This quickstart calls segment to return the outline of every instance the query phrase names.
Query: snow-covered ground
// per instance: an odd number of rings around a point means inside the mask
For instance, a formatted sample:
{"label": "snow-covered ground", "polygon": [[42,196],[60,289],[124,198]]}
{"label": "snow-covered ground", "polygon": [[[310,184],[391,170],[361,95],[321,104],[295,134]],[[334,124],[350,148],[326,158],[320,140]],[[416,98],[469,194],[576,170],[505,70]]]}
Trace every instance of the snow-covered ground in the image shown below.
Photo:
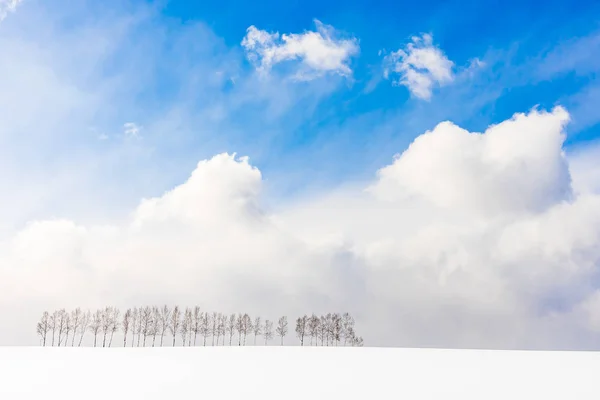
{"label": "snow-covered ground", "polygon": [[345,399],[441,399],[480,400],[551,399],[600,400],[600,353],[582,352],[526,352],[353,348],[274,347],[139,348],[0,348],[0,399],[58,399],[62,400],[161,399],[312,399],[340,400]]}

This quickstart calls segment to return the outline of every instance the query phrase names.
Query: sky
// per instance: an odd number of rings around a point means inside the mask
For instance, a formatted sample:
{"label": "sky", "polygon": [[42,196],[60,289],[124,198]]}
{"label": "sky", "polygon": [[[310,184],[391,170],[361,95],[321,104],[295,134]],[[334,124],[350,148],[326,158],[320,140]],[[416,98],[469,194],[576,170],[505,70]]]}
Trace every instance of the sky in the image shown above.
{"label": "sky", "polygon": [[173,1],[0,0],[0,312],[11,324],[0,332],[0,345],[37,344],[34,325],[44,309],[152,304],[198,304],[206,310],[245,312],[270,318],[316,312],[351,311],[367,345],[470,348],[600,349],[600,115],[598,111],[600,58],[599,4],[595,2],[532,1],[328,2],[197,2]]}

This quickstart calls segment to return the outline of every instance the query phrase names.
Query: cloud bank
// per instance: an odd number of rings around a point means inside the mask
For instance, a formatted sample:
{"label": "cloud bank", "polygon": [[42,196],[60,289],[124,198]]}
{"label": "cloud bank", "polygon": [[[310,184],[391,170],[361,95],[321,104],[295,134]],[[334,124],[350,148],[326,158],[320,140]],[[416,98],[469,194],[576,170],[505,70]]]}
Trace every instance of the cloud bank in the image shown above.
{"label": "cloud bank", "polygon": [[188,180],[162,195],[142,200],[127,220],[104,225],[87,225],[68,220],[43,220],[31,222],[15,236],[0,244],[0,312],[14,329],[0,331],[1,344],[35,344],[34,325],[39,313],[48,307],[102,307],[108,304],[124,307],[145,303],[199,304],[206,310],[255,313],[267,318],[302,313],[336,310],[353,312],[366,345],[516,348],[589,348],[595,346],[599,323],[600,195],[573,175],[561,146],[569,114],[559,106],[550,112],[535,110],[511,118],[480,133],[471,133],[447,121],[416,138],[409,148],[380,170],[368,185],[325,193],[274,212],[266,208],[261,197],[264,177],[248,158],[224,153],[198,163]]}
{"label": "cloud bank", "polygon": [[315,20],[316,31],[309,31],[299,34],[287,34],[271,33],[258,29],[254,26],[248,27],[246,35],[241,43],[246,52],[248,58],[260,73],[268,73],[275,65],[286,61],[297,60],[300,65],[299,69],[295,72],[294,77],[301,80],[310,80],[328,73],[340,75],[346,77],[351,76],[352,71],[349,65],[351,57],[359,53],[358,41],[354,38],[342,38],[333,27]]}

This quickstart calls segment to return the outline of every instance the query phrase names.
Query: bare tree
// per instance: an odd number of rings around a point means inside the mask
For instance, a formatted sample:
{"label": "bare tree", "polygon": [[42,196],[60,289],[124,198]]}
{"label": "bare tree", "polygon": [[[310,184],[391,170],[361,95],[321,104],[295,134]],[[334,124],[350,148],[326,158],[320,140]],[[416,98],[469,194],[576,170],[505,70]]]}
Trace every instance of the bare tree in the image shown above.
{"label": "bare tree", "polygon": [[[135,307],[134,308],[132,313],[131,322],[131,326],[132,338],[131,347],[134,347],[136,335],[138,332],[138,322],[140,318],[139,308]],[[139,345],[139,334],[138,336],[138,347]]]}
{"label": "bare tree", "polygon": [[152,330],[151,328],[153,340],[152,343],[152,347],[155,347],[156,337],[160,334],[162,330],[161,323],[162,323],[161,312],[159,308],[153,305],[152,310],[153,315],[152,320]]}
{"label": "bare tree", "polygon": [[342,335],[344,339],[344,345],[345,347],[348,341],[352,336],[354,330],[354,326],[355,322],[353,317],[347,312],[342,315],[341,319],[342,331]]}
{"label": "bare tree", "polygon": [[52,333],[52,337],[51,346],[54,346],[55,342],[55,333],[57,328],[58,322],[58,318],[59,314],[58,311],[54,311],[50,316],[49,321],[49,328]]}
{"label": "bare tree", "polygon": [[297,336],[300,340],[301,346],[305,345],[304,344],[304,338],[306,334],[308,321],[308,317],[309,316],[305,315],[304,316],[297,318],[295,331]]}
{"label": "bare tree", "polygon": [[212,342],[212,346],[216,345],[215,344],[215,338],[217,335],[219,321],[217,312],[213,312],[212,314],[211,321],[211,326]]}
{"label": "bare tree", "polygon": [[203,337],[203,346],[206,346],[207,339],[210,334],[211,329],[210,328],[210,314],[207,312],[201,314],[200,327],[200,333]]}
{"label": "bare tree", "polygon": [[142,308],[140,321],[141,333],[143,337],[143,347],[146,347],[146,341],[147,337],[151,335],[152,321],[153,314],[152,313],[152,309],[148,306]]}
{"label": "bare tree", "polygon": [[82,343],[84,337],[89,328],[89,325],[92,319],[91,313],[88,309],[86,312],[82,314],[81,318],[80,327],[80,336],[79,340],[78,347],[80,347]]}
{"label": "bare tree", "polygon": [[254,341],[254,345],[256,345],[256,341],[258,335],[259,337],[262,333],[262,328],[261,319],[260,317],[256,317],[253,324]]}
{"label": "bare tree", "polygon": [[94,337],[94,347],[98,346],[97,345],[97,336],[100,331],[102,327],[102,319],[103,315],[102,310],[97,310],[93,315],[90,324],[89,328],[92,333],[93,333]]}
{"label": "bare tree", "polygon": [[131,309],[127,309],[123,317],[122,324],[123,331],[124,337],[123,347],[126,347],[127,337],[128,333],[130,329],[130,325],[132,321],[132,314],[133,314]]}
{"label": "bare tree", "polygon": [[180,333],[182,340],[182,346],[185,346],[187,337],[191,327],[190,324],[190,319],[188,318],[188,314],[190,314],[189,308],[185,308],[184,315],[182,320],[180,329]]}
{"label": "bare tree", "polygon": [[185,314],[184,312],[184,317],[188,326],[188,334],[187,338],[188,342],[188,346],[191,346],[192,333],[193,323],[193,313],[191,308],[186,307]]}
{"label": "bare tree", "polygon": [[64,334],[66,327],[66,313],[65,309],[62,309],[58,311],[57,327],[58,331],[58,344],[59,348],[62,343],[63,334]]}
{"label": "bare tree", "polygon": [[110,333],[111,333],[108,347],[111,347],[113,339],[114,333],[119,329],[120,325],[119,317],[120,315],[120,311],[115,307],[113,307],[110,319]]}
{"label": "bare tree", "polygon": [[325,316],[321,316],[320,319],[318,334],[321,341],[321,346],[324,346],[327,335],[327,321]]}
{"label": "bare tree", "polygon": [[196,346],[197,338],[197,336],[200,331],[202,316],[201,310],[199,306],[195,306],[194,309],[193,314],[192,331],[194,334],[194,346]]}
{"label": "bare tree", "polygon": [[340,315],[336,313],[335,312],[332,316],[332,338],[335,344],[336,347],[340,341],[342,332],[342,320]]}
{"label": "bare tree", "polygon": [[263,334],[265,339],[265,345],[268,345],[268,343],[273,337],[273,322],[269,320],[265,320],[264,330]]}
{"label": "bare tree", "polygon": [[238,346],[241,346],[243,333],[244,329],[244,322],[243,315],[239,314],[236,319],[235,326],[235,328],[238,334]]}
{"label": "bare tree", "polygon": [[310,344],[313,345],[313,339],[317,340],[318,338],[318,334],[320,321],[318,317],[313,313],[308,322],[308,334],[311,340]]}
{"label": "bare tree", "polygon": [[223,314],[219,313],[217,317],[218,321],[217,328],[217,345],[219,345],[219,340],[222,336],[224,342],[225,334],[225,330],[227,319]]}
{"label": "bare tree", "polygon": [[110,330],[111,324],[112,311],[112,307],[106,307],[102,312],[101,317],[102,315],[101,324],[101,329],[103,334],[103,338],[102,347],[106,347],[106,337]]}
{"label": "bare tree", "polygon": [[64,315],[65,325],[65,329],[64,327],[65,333],[64,347],[68,346],[68,343],[69,335],[73,330],[73,322],[72,324],[70,313],[65,311]]}
{"label": "bare tree", "polygon": [[176,342],[176,335],[178,334],[180,327],[181,322],[180,320],[180,316],[181,312],[178,306],[175,306],[171,314],[169,329],[172,335],[173,339],[173,347],[175,346]]}
{"label": "bare tree", "polygon": [[233,345],[232,344],[232,340],[236,326],[236,316],[235,314],[231,314],[227,322],[227,327],[226,327],[229,334],[229,346]]}
{"label": "bare tree", "polygon": [[248,333],[253,331],[252,319],[251,318],[248,314],[244,314],[242,320],[243,332],[244,336],[243,343],[244,347],[246,344],[246,340]]}
{"label": "bare tree", "polygon": [[284,338],[287,334],[288,332],[288,323],[287,318],[286,316],[282,316],[278,321],[278,325],[276,329],[276,332],[278,336],[280,336],[281,340],[281,344],[282,346],[284,342]]}
{"label": "bare tree", "polygon": [[50,325],[49,318],[50,320],[49,312],[45,311],[37,325],[37,334],[40,336],[42,343],[43,346],[46,346],[46,342],[47,334],[50,329]]}
{"label": "bare tree", "polygon": [[71,321],[73,329],[73,332],[71,346],[74,347],[74,343],[76,334],[81,331],[81,323],[83,316],[82,312],[80,308],[77,308],[71,312]]}
{"label": "bare tree", "polygon": [[162,348],[163,344],[163,340],[167,330],[169,329],[171,316],[171,311],[167,305],[166,306],[165,304],[161,310],[160,320],[161,318],[161,333],[160,331],[161,339],[160,345]]}

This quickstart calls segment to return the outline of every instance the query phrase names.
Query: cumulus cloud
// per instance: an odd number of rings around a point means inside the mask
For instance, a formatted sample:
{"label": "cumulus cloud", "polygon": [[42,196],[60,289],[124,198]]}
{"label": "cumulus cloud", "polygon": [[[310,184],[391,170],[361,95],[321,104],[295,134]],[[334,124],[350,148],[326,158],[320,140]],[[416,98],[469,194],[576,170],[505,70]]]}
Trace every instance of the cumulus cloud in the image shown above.
{"label": "cumulus cloud", "polygon": [[406,86],[413,95],[419,98],[426,100],[430,100],[434,86],[439,86],[447,84],[454,80],[454,73],[453,71],[454,63],[447,58],[443,51],[433,44],[433,37],[429,34],[424,34],[421,36],[414,36],[404,49],[400,49],[384,57],[384,76],[387,80],[391,78],[394,85],[401,85]]}
{"label": "cumulus cloud", "polygon": [[61,220],[34,221],[8,241],[0,243],[0,313],[14,324],[0,332],[0,343],[35,344],[32,325],[45,307],[99,307],[111,304],[124,307],[145,303],[200,304],[204,309],[259,314],[265,317],[332,310],[349,311],[356,315],[358,327],[369,345],[516,348],[588,348],[596,346],[600,253],[600,193],[589,190],[582,192],[572,190],[568,160],[562,152],[563,130],[569,118],[565,109],[557,108],[549,112],[535,110],[514,117],[480,133],[471,133],[445,122],[417,138],[408,149],[378,173],[367,187],[335,191],[270,213],[261,200],[263,176],[247,159],[224,153],[198,163],[188,180],[161,196],[142,200],[126,221],[100,226]]}
{"label": "cumulus cloud", "polygon": [[12,13],[16,11],[17,7],[21,2],[23,0],[0,0],[0,22],[4,20],[8,15],[10,13]]}
{"label": "cumulus cloud", "polygon": [[288,34],[270,33],[252,26],[247,29],[247,33],[241,43],[245,50],[248,58],[260,73],[268,73],[274,65],[287,61],[297,60],[300,66],[294,77],[303,80],[309,80],[327,73],[332,73],[347,77],[351,75],[352,71],[349,65],[351,57],[359,52],[358,41],[354,38],[344,38],[332,27],[315,19],[316,31],[308,31],[298,34]]}

